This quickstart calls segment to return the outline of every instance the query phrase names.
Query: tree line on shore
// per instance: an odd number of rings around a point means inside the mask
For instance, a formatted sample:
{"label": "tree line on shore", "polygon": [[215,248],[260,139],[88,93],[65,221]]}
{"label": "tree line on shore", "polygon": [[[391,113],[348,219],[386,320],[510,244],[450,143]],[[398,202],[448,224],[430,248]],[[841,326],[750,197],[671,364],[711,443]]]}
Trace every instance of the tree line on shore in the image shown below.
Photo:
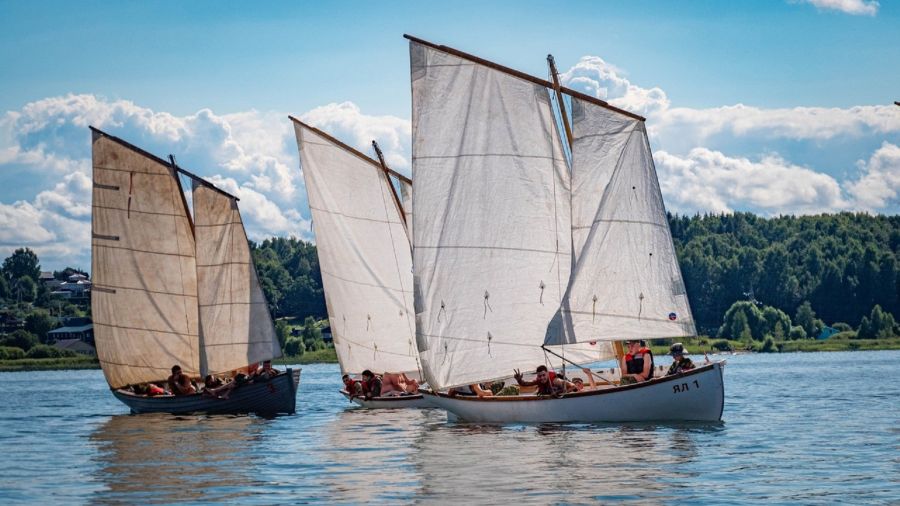
{"label": "tree line on shore", "polygon": [[[897,259],[900,254],[900,216],[876,216],[859,213],[764,218],[748,213],[668,216],[695,322],[701,334],[751,344],[816,338],[826,326],[838,330],[837,338],[878,339],[900,335],[897,317],[900,312],[900,277]],[[250,243],[255,265],[285,353],[292,356],[323,348],[320,320],[327,319],[320,269],[315,245],[297,238],[273,238]],[[23,348],[25,353],[36,346],[49,344],[47,332],[59,324],[59,316],[90,316],[89,303],[59,299],[39,282],[40,264],[34,252],[26,248],[16,250],[0,267],[0,318],[23,320],[24,327],[0,337],[0,346]],[[63,280],[74,273],[88,274],[82,270],[70,267],[54,272],[55,279]],[[287,321],[304,322],[293,326]]]}

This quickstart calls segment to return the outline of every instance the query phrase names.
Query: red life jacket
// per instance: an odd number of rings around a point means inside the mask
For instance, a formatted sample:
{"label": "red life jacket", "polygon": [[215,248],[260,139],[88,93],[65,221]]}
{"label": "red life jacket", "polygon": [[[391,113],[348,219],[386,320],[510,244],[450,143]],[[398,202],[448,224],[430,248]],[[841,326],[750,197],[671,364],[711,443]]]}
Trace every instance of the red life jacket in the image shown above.
{"label": "red life jacket", "polygon": [[650,362],[650,369],[648,377],[648,380],[652,378],[654,373],[654,364],[652,352],[648,348],[644,347],[639,350],[635,355],[629,354],[631,353],[625,355],[626,371],[627,374],[639,374],[643,373],[644,365],[644,357],[649,356]]}

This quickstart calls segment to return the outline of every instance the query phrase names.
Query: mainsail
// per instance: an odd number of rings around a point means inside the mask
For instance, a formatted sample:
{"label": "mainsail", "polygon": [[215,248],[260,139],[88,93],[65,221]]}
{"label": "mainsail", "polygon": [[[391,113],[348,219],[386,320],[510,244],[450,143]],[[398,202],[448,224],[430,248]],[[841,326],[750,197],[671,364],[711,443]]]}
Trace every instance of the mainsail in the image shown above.
{"label": "mainsail", "polygon": [[[558,308],[568,281],[571,261],[569,174],[547,87],[411,38],[410,47],[413,105],[413,239],[417,343],[425,375],[432,388],[440,389],[510,376],[514,368],[529,369],[548,360],[542,346],[548,325]],[[566,358],[589,363],[607,357],[608,346],[566,347]]]}
{"label": "mainsail", "polygon": [[295,130],[313,223],[328,313],[336,350],[343,373],[358,374],[367,369],[377,372],[403,372],[418,375],[413,306],[411,250],[399,204],[387,172],[380,164],[320,131],[294,119]]}
{"label": "mainsail", "polygon": [[178,175],[182,170],[116,138],[93,129],[92,272],[93,276],[92,307],[98,355],[107,380],[112,388],[166,379],[172,365],[178,364],[190,377],[231,370],[251,363],[280,356],[280,349],[249,253],[247,239],[234,198],[191,176],[196,224],[191,221]]}
{"label": "mainsail", "polygon": [[241,218],[236,199],[208,186],[193,181],[192,201],[195,221],[201,341],[203,345],[201,357],[204,373],[221,373],[280,356],[281,350],[252,259],[245,230]]}
{"label": "mainsail", "polygon": [[555,345],[594,341],[612,341],[630,338],[657,338],[690,336],[696,333],[674,247],[645,128],[644,122],[573,97],[573,141],[572,145],[573,167],[573,222],[572,231],[576,254],[576,263],[559,313],[548,331],[546,345]]}
{"label": "mainsail", "polygon": [[194,236],[177,178],[170,165],[128,147],[94,130],[93,140],[92,271],[92,314],[98,357],[109,385],[114,388],[167,378],[171,365],[178,364],[191,376],[200,374],[199,330]]}

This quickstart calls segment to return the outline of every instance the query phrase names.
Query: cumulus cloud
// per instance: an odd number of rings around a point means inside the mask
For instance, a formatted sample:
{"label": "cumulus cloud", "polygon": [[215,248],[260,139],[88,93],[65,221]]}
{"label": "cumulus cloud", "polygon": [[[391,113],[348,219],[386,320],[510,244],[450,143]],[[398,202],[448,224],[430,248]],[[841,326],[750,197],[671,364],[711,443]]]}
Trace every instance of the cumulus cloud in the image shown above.
{"label": "cumulus cloud", "polygon": [[857,164],[861,174],[858,179],[848,184],[848,191],[855,199],[858,206],[864,209],[873,211],[900,204],[898,197],[900,193],[900,147],[886,142],[869,158],[868,162],[861,161]]}
{"label": "cumulus cloud", "polygon": [[695,148],[683,157],[660,151],[655,156],[661,187],[670,210],[686,213],[702,211],[729,212],[739,209],[752,209],[765,214],[808,214],[846,209],[849,204],[843,197],[840,185],[834,178],[805,167],[794,165],[776,155],[766,155],[756,162],[746,158],[732,158],[722,153],[704,148]]}
{"label": "cumulus cloud", "polygon": [[[0,116],[0,254],[26,245],[35,249],[49,269],[70,265],[86,268],[90,261],[91,158],[88,124],[98,128],[162,157],[175,153],[180,165],[220,185],[241,198],[241,208],[250,237],[256,241],[273,236],[293,236],[312,239],[296,144],[287,113],[251,111],[220,115],[206,108],[185,117],[152,110],[126,100],[109,100],[93,95],[69,95],[36,101]],[[365,115],[351,102],[323,106],[303,114],[304,119],[368,153],[372,139],[378,140],[390,164],[402,170],[409,168],[409,121],[394,117]]]}
{"label": "cumulus cloud", "polygon": [[805,2],[813,5],[822,10],[835,10],[854,15],[862,15],[875,16],[880,6],[879,2],[874,0],[802,0]]}

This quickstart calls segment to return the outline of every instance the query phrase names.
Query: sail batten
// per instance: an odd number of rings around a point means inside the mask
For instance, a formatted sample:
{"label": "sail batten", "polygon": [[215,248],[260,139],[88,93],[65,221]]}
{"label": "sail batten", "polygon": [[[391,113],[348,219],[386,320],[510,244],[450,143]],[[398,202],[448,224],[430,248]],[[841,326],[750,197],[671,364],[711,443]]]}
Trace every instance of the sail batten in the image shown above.
{"label": "sail batten", "polygon": [[402,372],[418,376],[418,365],[414,334],[411,252],[401,203],[394,192],[390,178],[395,177],[404,185],[408,180],[323,132],[294,119],[295,130],[314,228],[326,302],[333,340],[343,373],[358,374],[367,369],[377,372]]}

